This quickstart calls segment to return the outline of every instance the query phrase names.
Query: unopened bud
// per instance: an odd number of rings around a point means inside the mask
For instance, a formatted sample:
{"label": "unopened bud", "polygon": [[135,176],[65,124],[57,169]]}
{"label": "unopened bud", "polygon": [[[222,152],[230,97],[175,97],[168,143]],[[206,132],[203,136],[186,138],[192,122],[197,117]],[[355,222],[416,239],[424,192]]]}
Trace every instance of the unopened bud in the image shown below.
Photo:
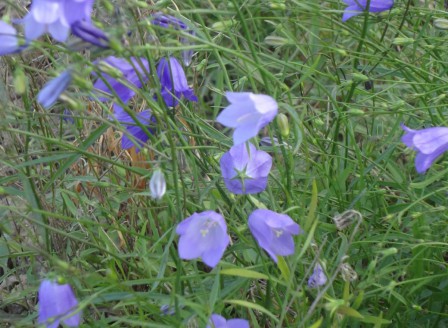
{"label": "unopened bud", "polygon": [[150,188],[151,197],[154,199],[159,200],[162,198],[166,191],[166,183],[164,175],[162,171],[160,170],[156,170],[153,174],[150,180],[149,186]]}
{"label": "unopened bud", "polygon": [[447,19],[439,18],[437,19],[435,19],[433,24],[435,28],[442,30],[448,30],[448,21]]}
{"label": "unopened bud", "polygon": [[359,73],[352,73],[352,79],[356,82],[365,82],[369,81],[369,77],[363,74]]}
{"label": "unopened bud", "polygon": [[289,136],[290,130],[289,125],[288,118],[285,114],[281,113],[279,114],[278,114],[276,119],[279,127],[281,136],[285,138],[286,138]]}
{"label": "unopened bud", "polygon": [[407,45],[412,44],[416,41],[412,38],[402,37],[398,37],[394,39],[392,43],[395,45]]}
{"label": "unopened bud", "polygon": [[265,43],[270,46],[281,46],[285,45],[289,43],[288,39],[282,37],[276,36],[267,36],[264,40]]}
{"label": "unopened bud", "polygon": [[19,67],[17,67],[14,72],[14,84],[15,92],[19,95],[23,95],[26,91],[27,80],[25,75],[23,69]]}
{"label": "unopened bud", "polygon": [[107,74],[113,78],[120,78],[124,75],[123,74],[119,69],[112,66],[106,62],[104,61],[100,61],[98,64],[98,68],[103,72]]}

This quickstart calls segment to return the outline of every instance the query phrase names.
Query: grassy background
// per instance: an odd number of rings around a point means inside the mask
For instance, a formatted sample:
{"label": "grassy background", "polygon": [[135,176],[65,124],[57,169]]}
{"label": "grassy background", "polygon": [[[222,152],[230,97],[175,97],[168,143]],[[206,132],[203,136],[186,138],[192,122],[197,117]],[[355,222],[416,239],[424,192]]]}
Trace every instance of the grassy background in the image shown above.
{"label": "grassy background", "polygon": [[[401,122],[414,129],[445,125],[448,62],[447,31],[434,28],[434,19],[448,17],[442,2],[396,0],[393,10],[377,15],[362,15],[342,24],[343,2],[302,0],[282,1],[122,1],[96,0],[95,20],[124,45],[121,51],[90,49],[76,52],[45,37],[34,43],[32,49],[21,55],[1,58],[0,108],[0,326],[33,327],[37,316],[36,291],[40,282],[49,272],[62,277],[74,287],[82,308],[85,327],[204,327],[211,313],[248,319],[253,327],[442,327],[448,326],[447,220],[446,197],[447,193],[445,160],[440,160],[424,175],[416,174],[413,161],[414,153],[400,144]],[[228,104],[223,93],[229,90],[269,94],[278,101],[281,113],[288,115],[291,133],[283,139],[275,121],[261,135],[279,138],[279,144],[272,147],[261,146],[275,158],[267,190],[259,195],[233,196],[225,188],[219,172],[219,157],[232,146],[231,134],[213,121],[220,110]],[[90,61],[107,56],[145,56],[152,64],[151,80],[129,107],[134,111],[151,108],[160,123],[146,149],[138,154],[120,149],[121,126],[107,118],[112,108],[91,99],[89,72],[97,69]],[[171,54],[180,58],[179,31],[162,29],[148,25],[149,14],[159,11],[185,18],[197,33],[191,40],[195,55],[186,72],[200,102],[184,102],[173,111],[152,99],[158,85],[154,68],[159,57]],[[193,213],[211,209],[224,214],[232,241],[219,266],[212,271],[200,261],[181,261],[177,254],[176,224]],[[277,266],[257,246],[247,227],[247,216],[259,206],[289,214],[306,232],[296,239],[296,253]],[[46,111],[37,105],[35,96],[45,82],[72,63],[79,75],[67,94],[69,99]],[[167,194],[160,202],[151,201],[147,185],[154,168],[162,168],[168,180]],[[338,232],[331,218],[349,208],[362,212],[363,222]],[[317,260],[322,263],[330,282],[324,290],[307,288],[307,281]],[[359,278],[345,283],[340,274],[342,263],[349,263]],[[6,7],[6,14],[14,19],[23,15],[24,9],[11,0]],[[63,121],[64,109],[72,106],[74,125]],[[166,303],[174,308],[174,315],[163,315],[159,308]]]}

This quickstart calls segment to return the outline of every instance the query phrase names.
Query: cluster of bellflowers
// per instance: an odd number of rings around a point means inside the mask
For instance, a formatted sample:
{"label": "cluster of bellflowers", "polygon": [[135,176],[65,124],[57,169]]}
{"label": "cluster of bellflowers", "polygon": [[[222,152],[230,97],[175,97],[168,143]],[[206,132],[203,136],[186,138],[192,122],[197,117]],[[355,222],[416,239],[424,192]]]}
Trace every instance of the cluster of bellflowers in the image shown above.
{"label": "cluster of bellflowers", "polygon": [[[265,190],[272,165],[272,157],[267,153],[256,148],[249,140],[253,138],[276,117],[278,110],[277,102],[270,96],[248,92],[227,92],[226,96],[230,104],[216,118],[223,126],[234,129],[233,136],[234,145],[221,157],[220,164],[222,176],[227,189],[234,194],[255,194]],[[16,27],[0,20],[0,55],[10,55],[24,51],[30,46],[32,41],[47,33],[59,42],[65,42],[71,33],[84,41],[101,48],[110,47],[108,35],[93,24],[90,17],[95,0],[34,0],[27,15],[22,20],[15,20],[14,24],[23,28],[24,37],[18,36]],[[113,118],[127,129],[120,142],[123,149],[135,147],[138,152],[155,132],[153,125],[157,123],[149,108],[137,114],[123,108],[148,81],[151,68],[146,58],[133,58],[128,59],[111,56],[94,62],[100,68],[101,74],[94,73],[96,94],[95,99],[102,102],[113,102]],[[207,210],[190,216],[177,225],[176,232],[179,236],[178,248],[179,258],[187,260],[201,258],[204,263],[213,268],[220,262],[230,241],[224,216],[214,211]],[[289,216],[266,209],[256,209],[248,217],[248,227],[257,244],[277,264],[279,256],[292,255],[295,251],[294,236],[303,232],[298,224]],[[50,328],[56,328],[61,323],[69,327],[78,327],[81,323],[81,310],[71,286],[49,279],[44,279],[39,287],[38,296],[39,304],[38,323]],[[416,167],[419,173],[425,172],[440,155],[448,149],[448,128],[438,127],[416,131],[403,126],[406,133],[401,140],[408,146],[417,150]],[[156,67],[161,89],[159,93],[167,107],[176,107],[182,98],[194,102],[198,101],[193,89],[189,87],[183,67],[174,56],[161,58]],[[73,80],[74,70],[70,67],[45,85],[36,98],[45,110],[54,105]],[[343,0],[347,6],[343,15],[343,22],[366,11],[379,12],[391,10],[394,0]],[[179,29],[194,36],[194,31],[178,18],[162,14],[154,14],[151,23],[164,28]],[[242,319],[226,319],[218,314],[212,314],[207,327],[249,328],[249,321]],[[156,169],[149,184],[152,198],[159,200],[166,192],[166,184],[163,172]],[[326,284],[327,278],[321,263],[317,262],[307,284],[311,289]],[[182,62],[188,66],[191,62],[193,53],[190,49],[182,52]],[[184,37],[180,42],[189,43]]]}

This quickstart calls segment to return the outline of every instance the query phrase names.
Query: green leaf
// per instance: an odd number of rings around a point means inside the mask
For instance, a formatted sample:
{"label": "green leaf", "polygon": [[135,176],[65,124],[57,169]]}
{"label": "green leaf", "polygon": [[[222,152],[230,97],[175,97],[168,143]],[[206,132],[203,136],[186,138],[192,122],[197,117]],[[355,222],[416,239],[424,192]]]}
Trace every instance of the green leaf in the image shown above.
{"label": "green leaf", "polygon": [[265,274],[250,270],[246,269],[235,268],[231,268],[229,269],[224,269],[220,271],[220,274],[235,276],[246,278],[255,279],[262,279],[269,280],[269,276],[265,275]]}
{"label": "green leaf", "polygon": [[278,261],[277,265],[281,272],[281,274],[285,281],[288,282],[290,278],[291,275],[290,270],[286,262],[282,256],[277,256]]}
{"label": "green leaf", "polygon": [[310,326],[307,328],[319,328],[321,325],[323,320],[322,316],[321,318]]}
{"label": "green leaf", "polygon": [[338,307],[337,312],[337,313],[345,315],[356,318],[362,319],[365,317],[357,311],[347,306],[343,305],[342,305]]}
{"label": "green leaf", "polygon": [[277,324],[278,322],[278,318],[272,313],[260,305],[253,303],[241,300],[227,300],[229,301],[225,301],[225,303],[235,305],[241,306],[246,308],[258,311],[263,313],[267,315],[273,319]]}

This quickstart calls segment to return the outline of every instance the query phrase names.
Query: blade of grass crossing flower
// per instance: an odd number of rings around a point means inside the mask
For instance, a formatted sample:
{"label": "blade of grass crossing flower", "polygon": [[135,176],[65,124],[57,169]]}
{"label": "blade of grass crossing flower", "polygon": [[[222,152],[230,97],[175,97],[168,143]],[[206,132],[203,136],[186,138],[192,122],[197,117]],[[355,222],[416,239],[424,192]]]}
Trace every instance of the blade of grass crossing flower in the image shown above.
{"label": "blade of grass crossing flower", "polygon": [[273,313],[269,311],[265,308],[255,303],[247,302],[249,301],[237,300],[226,300],[225,303],[239,306],[258,311],[264,313],[270,317],[277,323],[278,323],[278,319]]}

